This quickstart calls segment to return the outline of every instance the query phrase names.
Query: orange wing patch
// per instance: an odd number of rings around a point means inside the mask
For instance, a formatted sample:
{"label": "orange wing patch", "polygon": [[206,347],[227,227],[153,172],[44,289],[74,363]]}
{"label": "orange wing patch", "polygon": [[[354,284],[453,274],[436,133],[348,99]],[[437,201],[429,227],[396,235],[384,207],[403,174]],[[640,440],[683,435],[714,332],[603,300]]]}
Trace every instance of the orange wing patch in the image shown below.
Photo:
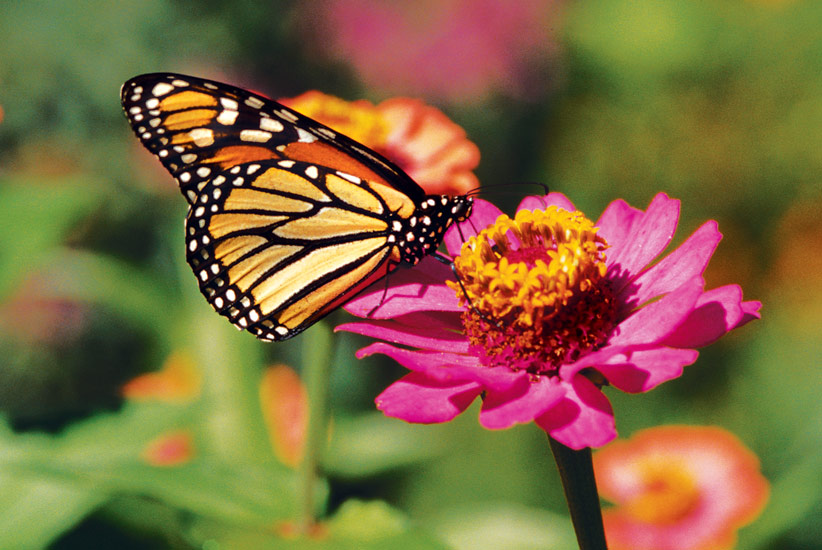
{"label": "orange wing patch", "polygon": [[[314,316],[320,316],[334,309],[368,284],[384,275],[384,273],[369,277],[369,273],[377,268],[384,261],[386,253],[374,255],[361,265],[345,273],[308,294],[278,315],[280,323],[291,329],[295,328]],[[364,283],[360,286],[361,279],[365,279]]]}
{"label": "orange wing patch", "polygon": [[[317,274],[334,273],[360,258],[373,254],[386,245],[386,237],[375,237],[341,245],[328,246],[315,250],[303,257],[287,265],[264,280],[251,291],[254,299],[259,305],[262,314],[266,316],[280,308],[291,298],[314,282]],[[380,260],[385,255],[380,255]]]}
{"label": "orange wing patch", "polygon": [[306,218],[297,218],[275,229],[274,233],[282,238],[324,239],[341,236],[363,234],[386,231],[388,227],[384,220],[338,208],[323,207],[310,217]]}
{"label": "orange wing patch", "polygon": [[171,112],[194,107],[216,107],[218,104],[217,100],[213,95],[209,95],[204,93],[191,90],[185,90],[170,95],[162,99],[159,103],[161,110]]}
{"label": "orange wing patch", "polygon": [[382,214],[384,210],[383,206],[379,199],[372,193],[362,187],[362,181],[359,185],[353,182],[330,173],[326,178],[326,185],[331,192],[339,198],[353,207],[365,209],[378,215]]}
{"label": "orange wing patch", "polygon": [[217,164],[224,170],[240,164],[279,158],[282,157],[267,147],[248,145],[234,145],[223,147],[217,150],[207,162]]}
{"label": "orange wing patch", "polygon": [[358,176],[363,179],[388,185],[384,179],[369,167],[331,145],[318,142],[307,143],[303,142],[296,142],[286,145],[281,152],[286,158],[326,166],[333,166],[338,171]]}
{"label": "orange wing patch", "polygon": [[258,176],[253,182],[253,186],[274,191],[279,191],[297,195],[317,201],[328,202],[332,199],[322,191],[315,185],[307,179],[285,170],[277,168],[270,168]]}

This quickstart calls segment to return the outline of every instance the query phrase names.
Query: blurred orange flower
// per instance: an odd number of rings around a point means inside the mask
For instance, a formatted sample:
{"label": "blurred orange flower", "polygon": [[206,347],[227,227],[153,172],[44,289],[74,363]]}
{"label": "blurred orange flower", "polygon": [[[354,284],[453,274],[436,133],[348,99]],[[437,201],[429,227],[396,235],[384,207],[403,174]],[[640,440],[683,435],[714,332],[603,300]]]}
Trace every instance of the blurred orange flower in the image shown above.
{"label": "blurred orange flower", "polygon": [[279,460],[288,466],[296,467],[302,459],[308,416],[308,404],[306,391],[297,373],[287,365],[274,365],[265,371],[260,387],[260,398],[263,414],[268,430],[274,452]]}
{"label": "blurred orange flower", "polygon": [[144,374],[136,377],[122,386],[122,395],[129,399],[141,401],[152,400],[171,402],[185,402],[194,399],[200,393],[200,375],[192,359],[187,353],[178,351],[171,354],[166,360],[160,371]]}
{"label": "blurred orange flower", "polygon": [[151,441],[145,448],[141,456],[144,461],[153,466],[166,467],[179,465],[190,461],[194,454],[194,447],[192,435],[187,431],[181,430],[166,433]]}
{"label": "blurred orange flower", "polygon": [[279,100],[285,105],[336,130],[378,152],[399,166],[429,194],[462,194],[480,185],[473,171],[479,163],[480,153],[476,145],[467,139],[465,131],[437,109],[418,100],[403,98],[394,98],[376,105],[364,100],[349,102],[315,91],[311,91],[294,98]]}
{"label": "blurred orange flower", "polygon": [[769,482],[761,475],[759,459],[731,433],[719,427],[677,426],[663,426],[640,431],[629,440],[617,441],[597,452],[594,457],[594,468],[601,497],[618,504],[602,513],[610,550],[721,550],[734,548],[738,529],[754,520],[763,510],[769,494]]}

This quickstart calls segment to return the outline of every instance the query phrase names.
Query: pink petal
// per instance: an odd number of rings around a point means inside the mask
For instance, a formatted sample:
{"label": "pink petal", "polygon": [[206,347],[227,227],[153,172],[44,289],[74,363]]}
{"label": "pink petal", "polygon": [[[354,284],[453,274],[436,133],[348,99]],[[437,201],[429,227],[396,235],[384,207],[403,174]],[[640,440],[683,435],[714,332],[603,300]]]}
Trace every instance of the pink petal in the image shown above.
{"label": "pink petal", "polygon": [[626,354],[638,349],[656,348],[659,344],[652,344],[643,346],[629,345],[613,345],[609,343],[602,348],[586,354],[573,363],[562,365],[560,369],[560,378],[566,381],[572,381],[579,371],[589,367],[597,367],[602,364],[606,364],[613,361],[613,358],[618,356],[623,359]]}
{"label": "pink petal", "polygon": [[576,210],[575,206],[564,194],[556,192],[551,192],[544,196],[527,196],[522,200],[516,210],[545,210],[549,206],[554,205],[567,211],[572,212]]}
{"label": "pink petal", "polygon": [[679,215],[680,201],[668,198],[664,193],[660,193],[652,201],[643,216],[635,219],[630,215],[631,228],[629,233],[619,234],[617,239],[603,230],[600,234],[612,245],[606,254],[610,277],[615,283],[614,289],[617,293],[634,276],[641,272],[644,267],[661,253],[669,243],[675,231]]}
{"label": "pink petal", "polygon": [[701,276],[695,276],[685,283],[681,287],[658,300],[647,305],[638,310],[618,325],[616,334],[609,339],[611,345],[644,345],[660,342],[672,333],[687,317],[693,310],[703,290],[704,282]]}
{"label": "pink petal", "polygon": [[[421,372],[442,381],[450,381],[455,380],[452,372],[448,367],[456,365],[479,368],[477,358],[469,355],[430,351],[404,349],[393,346],[384,342],[375,342],[357,351],[355,355],[360,359],[375,354],[385,354],[411,370]],[[465,380],[464,377],[457,380]]]}
{"label": "pink petal", "polygon": [[449,228],[444,237],[444,241],[448,253],[452,256],[458,255],[463,243],[473,236],[477,234],[482,230],[496,222],[497,218],[503,213],[500,209],[491,203],[482,199],[475,199],[471,215],[466,221]]}
{"label": "pink petal", "polygon": [[463,382],[451,384],[443,381],[437,381],[417,372],[411,372],[390,386],[377,397],[375,401],[378,409],[382,411],[388,416],[414,423],[437,423],[449,421],[465,410],[482,391],[482,387],[474,382]]}
{"label": "pink petal", "polygon": [[616,437],[615,421],[610,403],[603,393],[589,380],[581,375],[577,375],[572,384],[562,382],[569,388],[564,397],[553,407],[536,419],[536,423],[552,437],[556,440],[570,448],[578,450],[588,447],[600,447]]}
{"label": "pink petal", "polygon": [[599,235],[603,236],[612,246],[626,242],[635,223],[644,215],[643,211],[629,205],[621,198],[610,203],[606,208],[596,223],[596,226],[600,228]]}
{"label": "pink petal", "polygon": [[628,307],[641,305],[657,296],[674,290],[694,276],[702,274],[722,236],[717,229],[716,221],[709,221],[703,225],[675,250],[631,282],[628,288],[635,288],[636,292],[630,296],[630,302],[623,302],[624,306]]}
{"label": "pink petal", "polygon": [[475,356],[451,353],[409,350],[395,347],[383,342],[377,342],[357,351],[356,356],[360,358],[377,353],[387,355],[408,369],[422,373],[431,378],[441,382],[449,383],[471,381],[481,384],[484,388],[495,391],[504,391],[513,386],[522,383],[521,379],[527,378],[527,373],[523,371],[516,373],[505,367],[498,367],[492,368],[481,365]]}
{"label": "pink petal", "polygon": [[508,428],[518,423],[528,423],[551,407],[560,400],[566,391],[557,378],[541,377],[536,382],[526,379],[505,391],[489,391],[483,402],[479,418],[482,426],[489,429],[503,429]]}
{"label": "pink petal", "polygon": [[731,330],[760,317],[759,310],[761,306],[760,302],[742,302],[742,289],[737,285],[727,285],[703,293],[697,302],[696,307],[674,333],[664,339],[667,345],[680,348],[689,348],[705,346],[713,342]]}
{"label": "pink petal", "polygon": [[458,303],[455,292],[443,284],[446,279],[453,279],[452,273],[448,266],[431,257],[426,257],[418,265],[411,269],[400,269],[388,275],[388,287],[386,292],[385,280],[378,281],[343,306],[346,311],[359,317],[377,319],[390,318],[416,311],[463,311]]}
{"label": "pink petal", "polygon": [[636,351],[622,356],[620,362],[619,357],[612,358],[612,363],[601,364],[596,367],[608,380],[611,385],[625,392],[636,393],[648,391],[663,382],[679,377],[682,373],[683,367],[691,364],[697,359],[698,351],[688,349],[660,348],[651,350]]}
{"label": "pink petal", "polygon": [[761,318],[760,310],[762,306],[762,303],[758,301],[748,301],[742,303],[743,316],[733,328],[741,327],[751,321],[756,320]]}
{"label": "pink petal", "polygon": [[[347,331],[384,340],[393,343],[411,347],[464,354],[469,352],[469,343],[463,335],[456,331],[460,330],[459,317],[453,314],[439,313],[435,315],[426,313],[413,313],[387,321],[379,320],[343,324],[336,327],[334,331]],[[446,319],[452,323],[442,322]]]}

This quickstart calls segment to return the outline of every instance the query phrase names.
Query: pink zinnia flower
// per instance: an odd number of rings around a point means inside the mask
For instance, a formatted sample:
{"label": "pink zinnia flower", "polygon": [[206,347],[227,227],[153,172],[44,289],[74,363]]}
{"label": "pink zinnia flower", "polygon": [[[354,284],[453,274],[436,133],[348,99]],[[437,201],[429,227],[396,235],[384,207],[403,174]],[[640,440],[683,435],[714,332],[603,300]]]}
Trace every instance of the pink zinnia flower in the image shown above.
{"label": "pink zinnia flower", "polygon": [[679,426],[661,426],[641,431],[628,440],[615,442],[594,454],[594,468],[602,496],[618,505],[604,511],[603,516],[609,548],[613,550],[729,550],[735,546],[737,529],[755,520],[764,509],[769,493],[769,483],[761,474],[758,458],[731,433],[719,427]]}
{"label": "pink zinnia flower", "polygon": [[616,436],[612,407],[600,388],[607,384],[627,392],[643,392],[677,376],[698,357],[697,347],[707,345],[732,329],[759,317],[760,302],[743,302],[741,289],[733,284],[706,291],[702,274],[721,236],[714,221],[707,222],[669,255],[652,264],[670,242],[678,222],[679,202],[659,193],[644,212],[619,200],[610,204],[595,225],[584,217],[562,194],[552,193],[544,197],[526,197],[513,221],[488,202],[476,200],[472,216],[458,228],[471,239],[464,245],[455,227],[445,237],[446,248],[452,256],[462,284],[470,299],[470,307],[447,266],[431,258],[412,269],[392,274],[387,294],[380,284],[345,305],[346,310],[367,320],[343,325],[337,328],[385,340],[359,350],[358,358],[382,352],[412,371],[377,396],[377,405],[385,414],[419,424],[450,421],[480,396],[484,397],[479,420],[485,428],[500,429],[534,421],[552,437],[570,448],[599,447]]}

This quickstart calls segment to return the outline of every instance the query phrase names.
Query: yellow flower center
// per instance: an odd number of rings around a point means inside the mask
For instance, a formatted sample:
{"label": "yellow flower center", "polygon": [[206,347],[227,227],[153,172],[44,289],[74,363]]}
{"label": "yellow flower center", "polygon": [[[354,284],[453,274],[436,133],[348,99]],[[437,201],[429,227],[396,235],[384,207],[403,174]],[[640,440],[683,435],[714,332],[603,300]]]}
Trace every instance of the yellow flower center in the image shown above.
{"label": "yellow flower center", "polygon": [[350,102],[312,90],[285,102],[291,108],[373,149],[379,149],[385,146],[389,129],[387,121],[374,105],[367,101],[361,100]]}
{"label": "yellow flower center", "polygon": [[662,525],[676,523],[684,517],[698,504],[700,494],[694,478],[686,463],[667,457],[651,457],[640,461],[636,466],[640,472],[643,488],[638,494],[625,503],[625,510],[640,522]]}
{"label": "yellow flower center", "polygon": [[[484,352],[487,364],[508,366],[515,370],[525,369],[534,374],[551,374],[563,363],[572,361],[604,341],[613,326],[615,314],[615,300],[605,277],[606,269],[604,251],[608,244],[597,234],[597,228],[581,212],[571,212],[552,206],[545,210],[519,210],[513,220],[504,214],[494,224],[466,242],[454,263],[460,282],[447,283],[456,291],[461,303],[467,306],[462,319],[471,345]],[[462,293],[461,282],[467,296]]]}

